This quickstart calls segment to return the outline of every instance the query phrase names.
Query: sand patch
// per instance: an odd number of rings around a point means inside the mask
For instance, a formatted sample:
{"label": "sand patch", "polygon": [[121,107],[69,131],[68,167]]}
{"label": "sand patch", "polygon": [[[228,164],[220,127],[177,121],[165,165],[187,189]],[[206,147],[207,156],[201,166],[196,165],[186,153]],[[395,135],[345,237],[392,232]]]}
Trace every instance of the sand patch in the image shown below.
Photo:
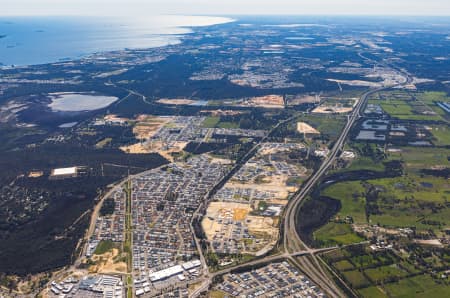
{"label": "sand patch", "polygon": [[320,134],[320,132],[308,124],[304,122],[298,122],[297,125],[297,130],[299,133],[306,134]]}
{"label": "sand patch", "polygon": [[160,128],[168,123],[173,120],[173,117],[162,117],[147,115],[141,115],[136,119],[137,123],[133,128],[133,133],[135,134],[136,138],[141,140],[145,140],[149,139],[156,134],[156,133]]}
{"label": "sand patch", "polygon": [[[252,209],[250,204],[237,203],[231,202],[211,202],[208,207],[206,215],[202,221],[202,226],[208,239],[212,239],[216,233],[222,229],[223,224],[223,220],[231,220],[242,221],[246,218],[248,214]],[[217,222],[222,220],[222,223]]]}
{"label": "sand patch", "polygon": [[117,248],[113,248],[112,250],[101,255],[93,255],[92,260],[97,263],[89,267],[89,272],[93,273],[108,274],[122,274],[127,272],[127,263],[120,261],[116,261],[120,258],[119,254],[119,250]]}
{"label": "sand patch", "polygon": [[253,216],[248,216],[246,220],[246,224],[249,229],[249,233],[274,235],[278,230],[274,226],[274,221],[271,217]]}
{"label": "sand patch", "polygon": [[196,101],[188,99],[172,99],[165,98],[157,100],[158,103],[166,104],[171,105],[189,105],[195,103]]}
{"label": "sand patch", "polygon": [[298,105],[308,103],[315,103],[320,101],[320,97],[319,96],[305,95],[298,95],[293,98],[289,99],[288,104],[289,105]]}
{"label": "sand patch", "polygon": [[267,107],[271,108],[275,107],[278,108],[283,108],[284,106],[284,100],[283,96],[279,95],[265,95],[267,96],[254,97],[249,100],[248,99],[248,104],[253,105],[251,106]]}
{"label": "sand patch", "polygon": [[137,144],[130,145],[128,146],[123,146],[119,149],[126,153],[133,154],[143,154],[150,153],[148,149],[141,143],[137,143]]}
{"label": "sand patch", "polygon": [[244,220],[246,217],[248,213],[248,210],[246,209],[236,208],[234,209],[233,210],[233,220],[240,221]]}
{"label": "sand patch", "polygon": [[332,106],[327,105],[323,105],[316,108],[311,112],[314,113],[327,114],[342,113],[347,113],[352,111],[353,107]]}

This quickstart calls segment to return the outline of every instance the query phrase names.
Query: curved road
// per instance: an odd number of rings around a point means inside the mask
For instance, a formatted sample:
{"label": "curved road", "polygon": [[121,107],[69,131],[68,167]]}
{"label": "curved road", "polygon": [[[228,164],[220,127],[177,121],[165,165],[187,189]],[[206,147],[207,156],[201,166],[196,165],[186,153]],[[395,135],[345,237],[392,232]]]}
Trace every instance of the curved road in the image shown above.
{"label": "curved road", "polygon": [[[315,249],[311,248],[303,242],[297,233],[296,229],[297,211],[306,196],[327,171],[334,161],[340,152],[354,123],[361,117],[361,110],[365,105],[369,96],[375,93],[395,87],[407,85],[412,81],[409,75],[398,71],[406,77],[405,82],[396,85],[383,87],[372,89],[362,94],[358,102],[350,115],[348,115],[348,120],[339,137],[336,141],[328,156],[324,160],[319,168],[307,181],[302,187],[300,191],[291,198],[284,212],[282,243],[285,251],[276,255],[267,256],[250,262],[235,266],[213,273],[209,273],[206,266],[205,280],[201,287],[190,296],[195,297],[208,288],[214,277],[225,274],[233,270],[250,266],[262,264],[283,259],[288,259],[297,264],[305,274],[331,297],[345,297],[341,290],[324,270],[315,254],[317,253],[337,249],[334,247],[319,249]],[[86,240],[92,234],[96,219],[100,208],[104,199],[112,194],[117,188],[131,179],[144,175],[150,171],[154,171],[156,169],[151,169],[135,175],[131,175],[118,183],[103,196],[101,200],[96,206],[93,213],[90,226],[86,235]],[[249,150],[242,160],[244,160],[257,149],[259,145],[269,137],[279,126],[288,122],[298,117],[294,116],[280,122],[271,129],[270,132]],[[200,245],[197,238],[195,237],[197,247],[199,250],[202,262],[205,266],[205,262]],[[127,90],[130,94],[141,96],[145,102],[145,96],[131,90]],[[194,214],[197,215],[201,209],[199,207]],[[243,164],[239,163],[232,168],[241,166]]]}
{"label": "curved road", "polygon": [[296,230],[297,214],[297,210],[306,196],[327,171],[334,161],[340,152],[354,123],[361,117],[361,110],[365,105],[369,96],[375,93],[395,87],[407,85],[412,81],[408,74],[402,73],[406,78],[405,82],[392,86],[382,87],[370,90],[362,94],[355,108],[348,117],[348,121],[343,129],[341,134],[335,143],[329,154],[325,159],[318,170],[313,174],[303,186],[301,190],[290,200],[285,210],[284,218],[283,241],[285,253],[305,250],[311,252],[311,259],[304,259],[300,262],[301,267],[305,273],[309,273],[314,276],[313,280],[319,285],[324,284],[328,286],[324,288],[330,295],[338,297],[344,296],[338,287],[332,286],[331,290],[329,286],[334,285],[333,281],[329,277],[324,271],[320,265],[315,255],[312,253],[314,250],[304,243],[299,236]]}

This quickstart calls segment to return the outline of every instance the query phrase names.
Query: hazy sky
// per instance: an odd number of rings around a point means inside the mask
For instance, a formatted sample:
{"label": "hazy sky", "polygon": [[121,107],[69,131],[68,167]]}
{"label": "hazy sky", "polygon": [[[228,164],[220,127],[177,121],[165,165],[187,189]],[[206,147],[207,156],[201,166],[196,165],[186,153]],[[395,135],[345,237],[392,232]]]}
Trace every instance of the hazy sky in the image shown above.
{"label": "hazy sky", "polygon": [[159,14],[234,15],[245,14],[279,14],[302,15],[311,14],[368,15],[450,15],[450,0],[445,0],[0,0],[0,15],[103,15],[126,16],[141,16]]}

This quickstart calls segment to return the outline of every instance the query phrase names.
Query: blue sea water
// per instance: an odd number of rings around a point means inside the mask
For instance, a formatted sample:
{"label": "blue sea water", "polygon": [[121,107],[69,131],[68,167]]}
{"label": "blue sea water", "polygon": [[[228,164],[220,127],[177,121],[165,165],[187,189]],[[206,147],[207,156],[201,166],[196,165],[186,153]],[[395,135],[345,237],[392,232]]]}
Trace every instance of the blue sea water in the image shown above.
{"label": "blue sea water", "polygon": [[0,17],[0,65],[28,65],[39,64],[76,59],[97,52],[101,52],[131,48],[150,48],[179,43],[181,35],[193,32],[186,27],[202,26],[228,22],[229,20],[224,18],[177,16],[150,16],[145,20],[113,20],[104,18],[80,17]]}

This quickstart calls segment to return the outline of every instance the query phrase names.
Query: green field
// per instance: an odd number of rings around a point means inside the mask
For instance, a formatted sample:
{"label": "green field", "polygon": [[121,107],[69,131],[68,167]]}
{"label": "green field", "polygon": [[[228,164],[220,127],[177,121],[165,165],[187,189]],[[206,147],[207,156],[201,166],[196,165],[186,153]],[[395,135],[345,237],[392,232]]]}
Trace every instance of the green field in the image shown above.
{"label": "green field", "polygon": [[313,233],[314,239],[319,242],[321,246],[330,246],[334,245],[339,244],[345,245],[359,242],[364,241],[364,239],[355,234],[352,230],[350,224],[338,223],[330,222]]}
{"label": "green field", "polygon": [[418,275],[418,276],[402,279],[398,282],[390,283],[384,286],[388,294],[392,297],[434,297],[450,297],[450,285],[446,284],[439,284],[435,281],[428,275]]}
{"label": "green field", "polygon": [[442,125],[439,125],[435,126],[431,126],[431,128],[430,132],[432,133],[433,137],[434,138],[433,143],[438,146],[446,146],[450,145],[450,127],[448,126]]}
{"label": "green field", "polygon": [[310,125],[315,128],[324,136],[331,139],[335,139],[340,133],[346,121],[344,117],[340,117],[325,115],[317,115],[310,114],[306,115],[303,115],[297,119],[300,122],[304,122]]}
{"label": "green field", "polygon": [[398,147],[402,152],[392,152],[388,153],[388,160],[399,160],[403,161],[406,172],[413,172],[422,169],[426,169],[434,167],[450,167],[450,162],[448,159],[449,153],[449,149],[439,148],[429,148],[407,147]]}
{"label": "green field", "polygon": [[217,116],[208,116],[210,117],[206,117],[202,124],[202,127],[207,128],[239,128],[239,123],[237,122],[233,122],[221,121],[221,118]]}
{"label": "green field", "polygon": [[239,128],[239,123],[235,122],[227,122],[223,121],[225,122],[220,122],[215,126],[218,128],[227,128],[231,129],[232,127],[232,129]]}
{"label": "green field", "polygon": [[96,248],[94,252],[94,254],[100,255],[105,253],[109,251],[113,248],[114,248],[114,243],[110,240],[104,240],[100,241]]}
{"label": "green field", "polygon": [[372,268],[364,270],[365,273],[373,283],[380,283],[390,278],[394,277],[401,278],[399,277],[404,277],[409,274],[403,270],[399,269],[396,265],[389,265],[387,266],[383,266],[375,268]]}
{"label": "green field", "polygon": [[442,116],[447,119],[448,119],[448,115],[443,109],[438,106],[437,107],[437,102],[441,102],[443,101],[447,102],[450,101],[450,99],[446,94],[445,92],[425,92],[421,93],[418,93],[416,96],[417,99],[425,104],[431,109],[438,114]]}
{"label": "green field", "polygon": [[216,126],[219,122],[220,121],[220,117],[216,116],[208,116],[210,117],[206,117],[202,124],[202,127],[207,128],[212,128],[216,127]]}
{"label": "green field", "polygon": [[[342,207],[338,214],[338,218],[342,219],[350,215],[356,223],[367,223],[366,214],[367,208],[369,224],[377,224],[388,227],[414,227],[421,231],[432,230],[438,235],[442,235],[444,229],[450,226],[450,210],[446,203],[450,198],[449,185],[448,180],[444,177],[425,175],[421,170],[428,169],[438,169],[450,167],[449,157],[450,153],[448,149],[438,148],[398,147],[401,152],[389,152],[386,161],[401,160],[405,174],[401,177],[373,179],[365,182],[359,181],[349,181],[336,183],[324,189],[320,194],[340,200]],[[354,144],[354,148],[362,155],[348,168],[342,171],[357,170],[384,170],[384,165],[382,161],[376,163],[370,158],[364,156],[361,152],[367,152],[367,145]],[[339,226],[329,225],[316,232],[316,238],[325,241],[327,236],[331,238],[344,235]],[[376,197],[371,196],[371,201],[366,206],[366,196],[371,189],[376,189]],[[442,129],[440,139],[450,138]],[[338,241],[334,238],[334,242],[342,243],[347,241]],[[376,148],[372,148],[370,152],[375,152]]]}
{"label": "green field", "polygon": [[400,177],[371,180],[367,181],[379,190],[377,195],[376,204],[379,212],[370,215],[369,220],[371,224],[377,224],[388,227],[414,227],[419,230],[433,230],[436,234],[441,234],[444,228],[450,226],[450,210],[446,203],[450,198],[448,183],[447,179],[441,177],[437,177],[412,174]]}
{"label": "green field", "polygon": [[340,271],[342,271],[351,270],[355,268],[348,260],[343,260],[332,264],[333,267]]}
{"label": "green field", "polygon": [[380,193],[381,197],[392,196],[399,200],[410,199],[427,202],[439,202],[443,203],[450,198],[450,196],[447,192],[448,188],[448,181],[444,178],[428,176],[423,176],[409,175],[407,176],[370,180],[368,182],[383,189]]}
{"label": "green field", "polygon": [[[381,297],[450,297],[450,282],[448,278],[443,279],[439,277],[435,279],[427,273],[422,273],[425,267],[421,270],[416,269],[415,261],[408,258],[403,259],[397,256],[392,252],[372,252],[363,246],[342,248],[339,252],[330,252],[323,255],[325,258],[346,281],[352,287],[364,298]],[[436,268],[447,265],[438,262],[433,262],[425,258],[421,259],[428,264],[433,264]],[[358,269],[352,270],[350,266],[355,265]],[[332,261],[337,259],[340,261]]]}
{"label": "green field", "polygon": [[382,262],[375,257],[374,255],[368,254],[362,254],[364,255],[359,255],[351,257],[351,262],[358,268],[364,268],[370,266],[376,266],[381,264]]}
{"label": "green field", "polygon": [[446,115],[444,111],[436,105],[436,102],[441,101],[447,101],[448,99],[443,92],[432,92],[416,93],[412,95],[406,93],[396,92],[382,92],[383,99],[372,99],[368,102],[380,105],[384,111],[392,117],[403,120],[408,120],[443,121]]}
{"label": "green field", "polygon": [[322,195],[337,199],[341,201],[342,207],[338,214],[339,218],[344,218],[350,215],[355,223],[366,223],[365,207],[364,188],[359,181],[348,181],[334,184],[328,187],[321,192]]}
{"label": "green field", "polygon": [[354,288],[359,288],[366,287],[371,284],[370,283],[360,271],[354,270],[355,271],[351,271],[343,272],[342,274],[348,283]]}
{"label": "green field", "polygon": [[382,162],[374,162],[371,158],[362,156],[364,157],[359,157],[351,163],[351,165],[347,168],[343,169],[343,171],[352,171],[363,170],[376,171],[381,172],[385,170],[385,167]]}
{"label": "green field", "polygon": [[367,298],[381,298],[388,297],[386,294],[381,291],[378,287],[374,286],[371,286],[366,288],[360,289],[358,291],[362,297]]}

